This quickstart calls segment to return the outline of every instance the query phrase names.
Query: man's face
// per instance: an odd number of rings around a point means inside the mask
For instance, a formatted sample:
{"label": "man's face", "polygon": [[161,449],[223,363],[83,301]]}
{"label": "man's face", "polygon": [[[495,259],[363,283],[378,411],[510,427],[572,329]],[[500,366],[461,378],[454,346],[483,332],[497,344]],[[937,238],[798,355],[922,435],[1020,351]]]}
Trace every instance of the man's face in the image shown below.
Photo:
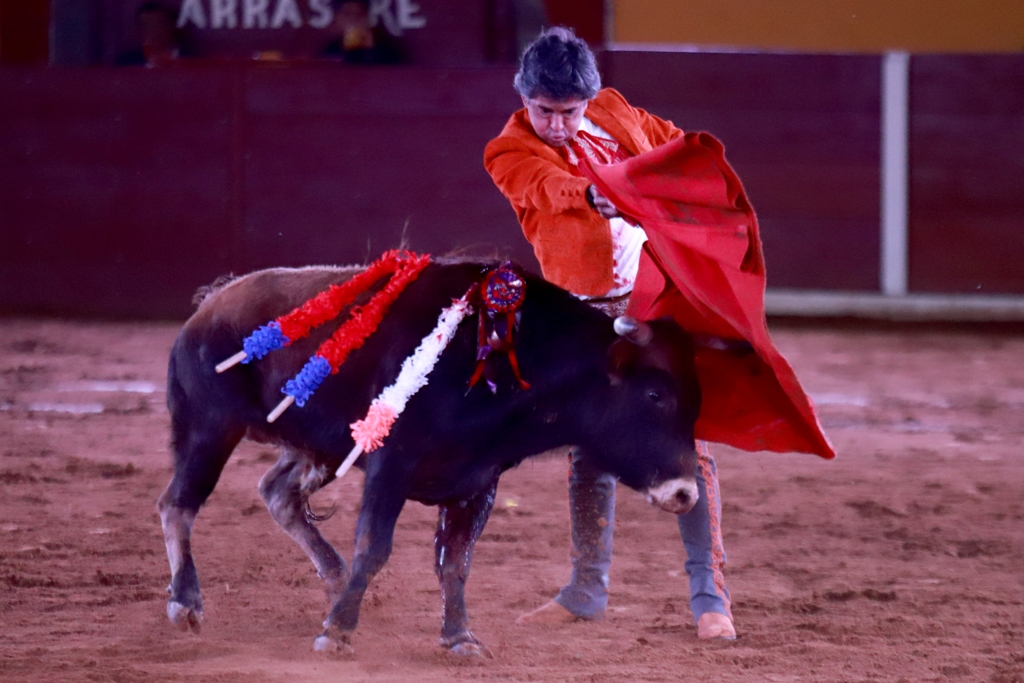
{"label": "man's face", "polygon": [[576,135],[587,107],[587,101],[574,99],[561,101],[538,95],[532,98],[522,98],[525,107],[531,124],[536,134],[546,143],[554,147],[562,146]]}

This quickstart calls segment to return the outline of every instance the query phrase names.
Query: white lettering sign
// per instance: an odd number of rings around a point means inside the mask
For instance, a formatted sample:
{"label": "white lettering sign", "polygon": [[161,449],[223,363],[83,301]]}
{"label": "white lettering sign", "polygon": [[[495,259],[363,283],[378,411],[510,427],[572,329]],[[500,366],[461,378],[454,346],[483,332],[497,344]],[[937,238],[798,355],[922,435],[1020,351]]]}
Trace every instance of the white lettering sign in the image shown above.
{"label": "white lettering sign", "polygon": [[243,5],[243,28],[266,28],[269,22],[268,15],[269,0],[244,0]]}
{"label": "white lettering sign", "polygon": [[295,28],[300,28],[302,25],[302,18],[295,0],[278,0],[271,24],[271,28],[280,28],[286,22],[290,24]]}
{"label": "white lettering sign", "polygon": [[190,22],[199,28],[206,28],[206,19],[201,0],[185,0],[180,11],[176,27],[181,28]]}
{"label": "white lettering sign", "polygon": [[[228,29],[277,29],[287,26],[299,29],[305,24],[317,29],[325,29],[333,23],[334,14],[330,0],[304,0],[308,11],[308,18],[304,19],[297,0],[183,0],[177,22],[177,27],[182,28],[191,24],[197,28]],[[405,30],[422,29],[427,25],[426,17],[422,14],[420,5],[412,0],[369,0],[369,19],[372,26],[382,25],[391,35],[400,36]]]}
{"label": "white lettering sign", "polygon": [[396,0],[398,23],[402,29],[417,29],[424,28],[426,24],[426,18],[421,15],[417,15],[420,9],[419,5],[414,3],[410,0]]}
{"label": "white lettering sign", "polygon": [[369,19],[371,26],[375,26],[379,23],[383,24],[386,30],[393,35],[398,36],[406,29],[419,29],[426,26],[426,17],[417,14],[421,8],[411,0],[370,0],[369,9]]}
{"label": "white lettering sign", "polygon": [[333,11],[329,0],[309,0],[309,6],[313,15],[308,22],[310,26],[318,29],[322,29],[330,26],[333,20]]}
{"label": "white lettering sign", "polygon": [[211,0],[211,28],[216,29],[227,28],[231,29],[236,28],[237,24],[236,7],[236,0]]}
{"label": "white lettering sign", "polygon": [[391,11],[391,0],[370,0],[368,14],[369,22],[371,26],[376,26],[382,22],[387,31],[393,35],[400,35],[401,31]]}

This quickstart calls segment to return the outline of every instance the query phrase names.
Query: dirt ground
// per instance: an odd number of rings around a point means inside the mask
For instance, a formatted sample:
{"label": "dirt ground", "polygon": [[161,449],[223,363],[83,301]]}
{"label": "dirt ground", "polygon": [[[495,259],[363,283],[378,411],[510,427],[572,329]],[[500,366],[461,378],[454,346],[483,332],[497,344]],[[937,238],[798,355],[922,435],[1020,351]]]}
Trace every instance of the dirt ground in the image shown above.
{"label": "dirt ground", "polygon": [[[205,592],[206,616],[200,636],[174,630],[164,614],[168,567],[154,502],[170,476],[164,384],[166,356],[178,326],[2,319],[0,331],[0,681],[248,682],[513,680],[517,681],[979,681],[1024,682],[1024,335],[961,332],[774,327],[774,338],[817,403],[824,426],[841,456],[830,463],[809,455],[748,453],[713,446],[721,472],[728,579],[739,638],[728,645],[697,642],[689,610],[681,544],[671,517],[652,509],[635,492],[621,490],[610,610],[606,621],[555,628],[515,626],[514,617],[551,597],[568,575],[566,459],[552,456],[528,462],[502,479],[496,510],[479,544],[467,595],[475,632],[489,647],[491,658],[464,662],[438,649],[440,599],[431,563],[435,510],[409,503],[399,522],[394,556],[368,592],[352,658],[316,654],[310,649],[326,609],[313,567],[265,513],[255,485],[276,456],[264,446],[242,444],[196,524],[193,546]],[[316,495],[316,509],[339,508],[324,533],[348,556],[361,480],[357,472]]]}

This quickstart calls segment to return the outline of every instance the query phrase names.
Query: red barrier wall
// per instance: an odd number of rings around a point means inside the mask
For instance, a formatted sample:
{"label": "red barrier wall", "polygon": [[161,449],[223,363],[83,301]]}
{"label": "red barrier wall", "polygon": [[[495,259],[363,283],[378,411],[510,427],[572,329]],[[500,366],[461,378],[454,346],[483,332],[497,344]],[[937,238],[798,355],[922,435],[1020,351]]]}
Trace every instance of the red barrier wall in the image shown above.
{"label": "red barrier wall", "polygon": [[984,56],[921,56],[911,60],[910,223],[909,277],[911,289],[918,291],[992,293],[1009,292],[1024,293],[1024,56],[988,55]]}
{"label": "red barrier wall", "polygon": [[[168,69],[64,69],[0,68],[0,285],[1,311],[164,317],[186,316],[192,291],[219,275],[267,266],[365,261],[407,237],[410,247],[436,253],[477,244],[535,265],[510,209],[482,168],[482,148],[520,104],[511,87],[512,69],[345,68],[333,65],[191,65]],[[879,290],[879,57],[617,52],[605,54],[606,82],[622,90],[630,100],[690,130],[708,130],[724,141],[729,159],[741,175],[761,221],[771,287]],[[910,77],[910,291],[1024,293],[1024,76],[1021,56],[985,57],[914,57]]]}
{"label": "red barrier wall", "polygon": [[50,15],[49,0],[0,0],[0,64],[46,65],[49,45],[48,34]]}
{"label": "red barrier wall", "polygon": [[725,143],[727,157],[739,174],[758,215],[771,287],[859,290],[878,290],[879,280],[880,123],[879,118],[880,57],[849,56],[632,52],[612,52],[605,54],[607,77],[629,100],[667,118],[686,131],[709,131]]}
{"label": "red barrier wall", "polygon": [[0,308],[17,311],[162,317],[187,315],[193,290],[221,274],[274,265],[360,262],[406,240],[411,248],[437,253],[465,247],[511,255],[532,267],[535,263],[509,207],[482,168],[482,149],[517,105],[508,70],[347,69],[306,67],[299,69],[222,67],[169,69],[0,70],[0,92],[9,93],[0,108]]}

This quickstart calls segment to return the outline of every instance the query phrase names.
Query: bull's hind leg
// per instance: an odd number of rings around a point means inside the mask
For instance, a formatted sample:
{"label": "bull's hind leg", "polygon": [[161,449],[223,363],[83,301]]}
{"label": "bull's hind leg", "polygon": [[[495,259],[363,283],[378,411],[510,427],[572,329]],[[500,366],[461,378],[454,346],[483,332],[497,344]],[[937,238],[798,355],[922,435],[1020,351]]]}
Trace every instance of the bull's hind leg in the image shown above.
{"label": "bull's hind leg", "polygon": [[277,462],[262,478],[259,485],[259,491],[272,517],[281,527],[302,549],[313,563],[321,579],[325,581],[328,598],[331,604],[340,596],[348,577],[347,565],[341,556],[323,537],[307,516],[309,496],[333,479],[333,473],[323,466],[316,466],[312,454],[286,448]]}
{"label": "bull's hind leg", "polygon": [[203,605],[199,580],[192,554],[190,540],[193,523],[200,507],[213,491],[225,463],[245,432],[240,428],[219,431],[198,429],[176,415],[173,421],[174,475],[156,503],[161,519],[172,577],[168,590],[167,613],[172,622],[183,630],[199,631],[203,615]]}
{"label": "bull's hind leg", "polygon": [[440,582],[443,610],[440,645],[459,655],[481,655],[485,652],[482,645],[470,631],[464,591],[471,566],[473,549],[488,519],[495,499],[497,484],[497,478],[486,490],[467,500],[439,506],[439,517],[435,541],[435,570]]}

